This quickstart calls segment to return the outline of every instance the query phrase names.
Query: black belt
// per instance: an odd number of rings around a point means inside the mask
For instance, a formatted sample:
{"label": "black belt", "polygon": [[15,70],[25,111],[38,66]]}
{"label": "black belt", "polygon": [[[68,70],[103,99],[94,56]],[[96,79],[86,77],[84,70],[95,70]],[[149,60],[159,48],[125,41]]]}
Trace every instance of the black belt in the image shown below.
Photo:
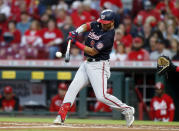
{"label": "black belt", "polygon": [[87,61],[90,62],[96,62],[101,61],[101,59],[89,58],[87,58]]}

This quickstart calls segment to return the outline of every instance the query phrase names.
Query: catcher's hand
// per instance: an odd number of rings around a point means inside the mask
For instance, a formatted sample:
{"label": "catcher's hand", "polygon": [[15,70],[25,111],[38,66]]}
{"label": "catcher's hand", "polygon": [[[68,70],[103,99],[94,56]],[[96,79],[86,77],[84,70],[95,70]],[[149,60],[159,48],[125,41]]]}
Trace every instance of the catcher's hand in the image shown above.
{"label": "catcher's hand", "polygon": [[167,73],[168,71],[172,71],[176,70],[176,67],[172,62],[169,57],[165,56],[160,56],[157,60],[157,72],[159,75],[163,75]]}

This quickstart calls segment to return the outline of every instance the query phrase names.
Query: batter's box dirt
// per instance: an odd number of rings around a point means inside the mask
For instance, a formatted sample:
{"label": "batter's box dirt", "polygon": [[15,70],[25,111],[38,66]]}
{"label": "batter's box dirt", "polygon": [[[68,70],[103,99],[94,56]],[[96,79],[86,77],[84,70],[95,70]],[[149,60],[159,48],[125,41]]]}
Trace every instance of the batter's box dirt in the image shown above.
{"label": "batter's box dirt", "polygon": [[58,130],[63,131],[179,131],[179,126],[167,126],[147,125],[143,126],[135,125],[133,127],[129,128],[123,125],[118,125],[94,124],[72,124],[58,125],[54,125],[51,123],[35,123],[11,122],[1,122],[0,125],[0,131],[7,131],[11,130],[24,131],[54,131]]}

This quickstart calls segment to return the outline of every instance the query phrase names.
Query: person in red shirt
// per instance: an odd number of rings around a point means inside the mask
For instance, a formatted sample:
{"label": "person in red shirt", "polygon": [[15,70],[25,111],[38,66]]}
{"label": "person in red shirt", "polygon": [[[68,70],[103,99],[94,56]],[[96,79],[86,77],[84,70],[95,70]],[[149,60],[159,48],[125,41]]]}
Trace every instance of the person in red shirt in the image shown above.
{"label": "person in red shirt", "polygon": [[145,21],[150,21],[151,26],[155,26],[158,22],[159,20],[160,22],[160,14],[156,9],[152,9],[152,6],[150,1],[145,1],[144,4],[144,10],[141,10],[137,15],[134,20],[134,22],[135,24],[140,23],[144,24],[147,22]]}
{"label": "person in red shirt", "polygon": [[92,21],[91,18],[91,16],[88,12],[84,11],[83,4],[82,3],[78,1],[77,6],[78,7],[74,7],[77,9],[74,9],[71,15],[73,21],[73,25],[76,27],[78,27],[83,24],[88,22]]}
{"label": "person in red shirt", "polygon": [[48,28],[43,28],[41,31],[40,35],[43,41],[43,45],[46,47],[49,52],[49,58],[52,59],[56,58],[55,54],[59,49],[59,43],[60,45],[63,41],[63,37],[62,32],[58,29],[56,25],[56,21],[52,19],[51,18],[48,22]]}
{"label": "person in red shirt", "polygon": [[[168,8],[167,8],[171,13],[174,17],[176,17],[177,20],[179,20],[179,1],[177,0],[169,0],[171,1],[167,1],[166,0],[165,5],[168,5]],[[168,2],[168,3],[167,4],[167,2]]]}
{"label": "person in red shirt", "polygon": [[56,10],[56,14],[57,24],[58,28],[60,28],[65,24],[65,20],[67,15],[67,12],[63,9],[58,9]]}
{"label": "person in red shirt", "polygon": [[[50,110],[50,112],[58,112],[60,107],[63,102],[63,100],[67,90],[67,85],[64,83],[60,83],[58,87],[58,94],[51,99]],[[76,110],[76,105],[75,104],[71,107],[70,112],[75,112]]]}
{"label": "person in red shirt", "polygon": [[83,1],[84,10],[89,13],[90,13],[91,17],[91,20],[97,20],[99,18],[99,14],[98,11],[92,8],[91,7],[91,2],[93,1],[89,0],[84,0],[86,1]]}
{"label": "person in red shirt", "polygon": [[17,97],[13,94],[13,90],[11,86],[6,86],[4,89],[4,97],[3,95],[1,99],[0,97],[0,110],[7,112],[16,111],[20,110],[19,100],[18,97]]}
{"label": "person in red shirt", "polygon": [[11,4],[10,2],[11,8],[11,14],[12,12],[14,16],[15,15],[21,12],[21,11],[25,11],[29,13],[29,14],[36,15],[38,14],[32,14],[34,13],[38,13],[34,11],[38,10],[37,9],[37,6],[39,2],[37,1],[39,0],[12,0]]}
{"label": "person in red shirt", "polygon": [[18,22],[21,21],[21,20],[20,15],[21,17],[21,12],[26,12],[32,17],[36,19],[39,19],[39,15],[37,5],[38,7],[38,1],[36,0],[12,0],[11,5],[10,3],[11,9],[11,17],[10,15],[9,20],[14,20]]}
{"label": "person in red shirt", "polygon": [[8,24],[8,29],[3,32],[3,41],[7,44],[12,46],[14,44],[18,44],[19,45],[21,41],[21,34],[19,30],[17,28],[16,30],[16,25],[15,21],[9,21]]}
{"label": "person in red shirt", "polygon": [[142,1],[143,2],[142,0],[133,0],[132,3],[132,10],[131,11],[132,17],[135,17],[138,13],[143,7]]}
{"label": "person in red shirt", "polygon": [[156,9],[159,11],[166,11],[166,5],[164,1],[166,0],[162,0],[156,5]]}
{"label": "person in red shirt", "polygon": [[11,17],[10,15],[9,20],[14,20],[18,22],[22,21],[21,20],[20,15],[21,17],[21,12],[27,12],[26,6],[26,2],[23,0],[12,0],[11,7]]}
{"label": "person in red shirt", "polygon": [[123,9],[123,4],[121,0],[100,0],[100,7],[103,9],[109,9],[113,10],[113,11],[118,13],[122,13]]}
{"label": "person in red shirt", "polygon": [[3,44],[1,43],[3,40],[3,35],[2,35],[4,31],[6,31],[8,28],[8,22],[6,17],[5,14],[0,14],[0,42],[1,46]]}
{"label": "person in red shirt", "polygon": [[149,60],[149,53],[147,52],[148,51],[142,48],[143,44],[143,40],[139,37],[135,37],[137,38],[134,38],[133,43],[133,48],[132,46],[133,50],[128,54],[128,60],[133,61],[144,61]]}
{"label": "person in red shirt", "polygon": [[38,46],[36,45],[42,46],[42,39],[40,37],[40,23],[36,20],[35,20],[33,21],[32,22],[30,27],[31,28],[27,30],[24,34],[22,38],[21,46]]}
{"label": "person in red shirt", "polygon": [[129,33],[127,34],[125,34],[125,28],[124,30],[121,28],[120,28],[116,30],[114,41],[114,49],[117,49],[117,45],[120,43],[121,43],[125,46],[126,52],[127,53],[129,53],[131,49],[132,41],[133,38],[132,37]]}
{"label": "person in red shirt", "polygon": [[[112,112],[112,109],[107,105],[101,102],[97,101],[95,105],[94,113],[95,112],[100,112],[98,111],[103,112]],[[107,91],[107,93],[112,94],[112,88],[108,88]]]}
{"label": "person in red shirt", "polygon": [[[18,57],[19,56],[15,54],[18,54],[19,50],[19,46],[21,41],[21,34],[19,30],[17,29],[16,28],[16,22],[14,21],[9,21],[8,24],[8,29],[6,30],[4,30],[3,35],[2,34],[3,38],[2,42],[1,44],[5,46],[1,46],[5,49],[6,54],[6,58],[11,59]],[[1,57],[3,55],[0,55],[0,57],[2,58],[4,57]],[[3,52],[2,50],[4,49],[0,50]]]}
{"label": "person in red shirt", "polygon": [[174,117],[174,114],[175,108],[173,100],[168,94],[164,93],[164,84],[160,82],[158,82],[157,84],[156,82],[155,88],[156,96],[153,97],[150,103],[150,113],[153,120],[156,121],[170,122],[173,121]]}
{"label": "person in red shirt", "polygon": [[125,28],[126,34],[131,34],[132,24],[132,20],[130,15],[128,14],[126,14],[123,19],[123,23]]}
{"label": "person in red shirt", "polygon": [[18,5],[22,2],[26,2],[25,3],[28,8],[33,0],[12,0],[11,4],[14,5]]}
{"label": "person in red shirt", "polygon": [[27,30],[22,37],[21,46],[22,47],[24,47],[21,49],[26,51],[24,52],[26,57],[26,59],[30,59],[37,58],[38,53],[38,49],[43,46],[42,40],[40,36],[40,24],[37,20],[33,20],[31,24],[30,29]]}

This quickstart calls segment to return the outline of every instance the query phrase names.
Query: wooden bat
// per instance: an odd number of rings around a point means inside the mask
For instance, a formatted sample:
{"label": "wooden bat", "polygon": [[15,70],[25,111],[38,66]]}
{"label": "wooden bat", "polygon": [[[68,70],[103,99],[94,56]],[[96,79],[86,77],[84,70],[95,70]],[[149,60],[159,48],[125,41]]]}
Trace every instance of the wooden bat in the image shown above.
{"label": "wooden bat", "polygon": [[66,63],[70,61],[70,50],[71,44],[71,40],[69,40],[68,43],[66,52],[65,57],[65,61]]}

